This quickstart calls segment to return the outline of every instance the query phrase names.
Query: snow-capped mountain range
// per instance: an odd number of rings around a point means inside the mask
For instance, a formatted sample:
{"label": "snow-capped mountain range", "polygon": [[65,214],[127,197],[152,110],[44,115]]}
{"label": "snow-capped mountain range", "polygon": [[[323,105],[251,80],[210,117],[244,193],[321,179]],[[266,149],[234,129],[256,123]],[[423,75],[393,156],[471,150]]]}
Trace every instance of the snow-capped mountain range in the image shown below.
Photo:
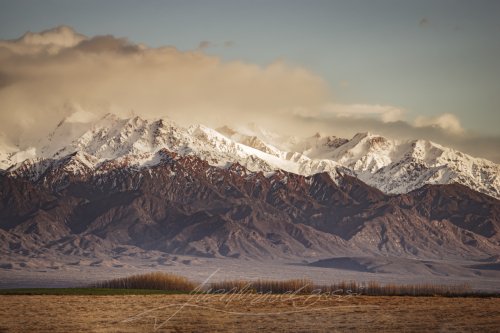
{"label": "snow-capped mountain range", "polygon": [[407,193],[428,184],[443,184],[458,183],[496,198],[500,198],[500,165],[487,160],[471,156],[426,140],[395,140],[368,133],[358,133],[351,140],[330,136],[315,135],[305,138],[278,135],[254,126],[239,128],[222,127],[215,130],[202,125],[196,125],[184,128],[167,119],[146,120],[136,116],[126,119],[110,114],[97,119],[90,113],[79,111],[60,122],[55,130],[33,147],[11,151],[0,151],[0,169],[13,176],[21,176],[36,181],[42,177],[45,170],[62,159],[70,157],[72,162],[64,164],[65,172],[76,174],[96,172],[102,173],[116,165],[137,169],[147,168],[160,163],[160,150],[165,149],[183,156],[193,155],[207,161],[210,165],[225,168],[237,162],[252,172],[263,172],[267,175],[282,170],[306,176],[326,171],[334,181],[342,174],[354,176],[366,183],[388,194]]}

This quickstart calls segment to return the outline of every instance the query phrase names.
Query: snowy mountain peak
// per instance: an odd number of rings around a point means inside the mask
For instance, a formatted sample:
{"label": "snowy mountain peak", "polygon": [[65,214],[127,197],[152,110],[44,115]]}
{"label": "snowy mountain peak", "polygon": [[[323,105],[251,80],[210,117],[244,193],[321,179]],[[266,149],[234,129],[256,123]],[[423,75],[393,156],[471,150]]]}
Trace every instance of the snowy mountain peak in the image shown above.
{"label": "snowy mountain peak", "polygon": [[445,184],[457,182],[479,191],[500,198],[500,166],[492,162],[471,156],[426,140],[393,140],[371,134],[369,135],[357,135],[349,142],[333,151],[332,158],[341,164],[355,171],[358,177],[370,185],[378,188],[387,193],[405,193],[421,187],[426,184]]}
{"label": "snowy mountain peak", "polygon": [[0,156],[3,169],[17,176],[27,175],[31,180],[40,177],[51,164],[63,161],[61,172],[77,174],[116,167],[147,168],[160,163],[162,159],[159,152],[168,151],[183,156],[193,155],[206,161],[212,166],[226,167],[237,163],[251,171],[273,172],[281,170],[304,175],[326,172],[336,181],[340,174],[350,174],[387,193],[405,193],[428,184],[446,184],[456,182],[500,199],[500,166],[484,159],[474,158],[468,155],[426,140],[395,140],[371,133],[357,133],[351,140],[317,134],[304,138],[278,135],[254,126],[247,127],[242,131],[226,127],[215,130],[202,125],[194,125],[187,128],[179,126],[167,118],[149,120],[136,116],[123,119],[111,113],[99,118],[79,109],[58,124],[58,126],[39,145],[23,151],[3,152]]}

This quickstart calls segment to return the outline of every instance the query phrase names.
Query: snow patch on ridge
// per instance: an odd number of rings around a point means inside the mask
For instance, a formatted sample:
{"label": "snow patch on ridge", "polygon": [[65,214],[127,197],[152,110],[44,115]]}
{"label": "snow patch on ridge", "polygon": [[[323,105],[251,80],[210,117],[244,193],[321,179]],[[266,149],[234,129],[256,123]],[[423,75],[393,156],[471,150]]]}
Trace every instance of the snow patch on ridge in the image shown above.
{"label": "snow patch on ridge", "polygon": [[394,140],[370,133],[359,133],[349,140],[332,136],[323,136],[319,134],[305,138],[273,134],[255,126],[241,130],[236,130],[226,127],[215,130],[199,124],[184,129],[168,119],[145,120],[139,117],[124,119],[112,114],[96,119],[84,110],[78,109],[75,113],[63,120],[51,134],[37,146],[23,151],[0,151],[0,168],[20,176],[26,172],[31,180],[41,175],[43,170],[41,161],[57,160],[71,155],[80,162],[67,169],[68,172],[77,173],[95,169],[105,162],[116,161],[117,165],[139,168],[151,167],[161,162],[158,151],[164,149],[185,156],[194,155],[206,161],[211,165],[221,167],[238,163],[251,171],[273,174],[277,169],[308,176],[320,172],[327,172],[335,181],[339,176],[339,172],[350,174],[387,193],[405,193],[429,184],[446,184],[457,182],[500,199],[500,166],[492,162],[471,156],[426,140]]}

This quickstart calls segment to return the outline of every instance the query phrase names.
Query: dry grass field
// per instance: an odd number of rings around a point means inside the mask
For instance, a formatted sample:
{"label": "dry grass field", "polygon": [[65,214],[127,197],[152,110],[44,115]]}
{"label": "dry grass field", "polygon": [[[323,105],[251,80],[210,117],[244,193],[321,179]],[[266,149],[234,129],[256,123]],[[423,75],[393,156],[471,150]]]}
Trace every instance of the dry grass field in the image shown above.
{"label": "dry grass field", "polygon": [[458,332],[500,332],[500,298],[392,297],[371,296],[277,295],[236,294],[232,295],[186,295],[75,296],[38,296],[6,295],[0,296],[0,332],[270,332]]}

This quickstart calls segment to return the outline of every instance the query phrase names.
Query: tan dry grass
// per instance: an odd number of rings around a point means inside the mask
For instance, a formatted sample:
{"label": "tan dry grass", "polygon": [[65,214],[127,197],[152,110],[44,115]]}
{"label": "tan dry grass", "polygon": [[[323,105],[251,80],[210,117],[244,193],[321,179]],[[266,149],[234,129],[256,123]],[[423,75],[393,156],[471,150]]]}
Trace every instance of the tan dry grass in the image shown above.
{"label": "tan dry grass", "polygon": [[[249,294],[239,299],[228,299],[226,295],[197,295],[100,296],[0,296],[0,332],[153,332],[155,320],[158,326],[164,323],[156,332],[363,332],[497,332],[500,325],[500,298],[396,297],[324,297],[313,303],[306,294],[289,299],[280,295],[270,295],[268,300],[258,299],[259,295]],[[182,304],[187,304],[181,309]]]}

